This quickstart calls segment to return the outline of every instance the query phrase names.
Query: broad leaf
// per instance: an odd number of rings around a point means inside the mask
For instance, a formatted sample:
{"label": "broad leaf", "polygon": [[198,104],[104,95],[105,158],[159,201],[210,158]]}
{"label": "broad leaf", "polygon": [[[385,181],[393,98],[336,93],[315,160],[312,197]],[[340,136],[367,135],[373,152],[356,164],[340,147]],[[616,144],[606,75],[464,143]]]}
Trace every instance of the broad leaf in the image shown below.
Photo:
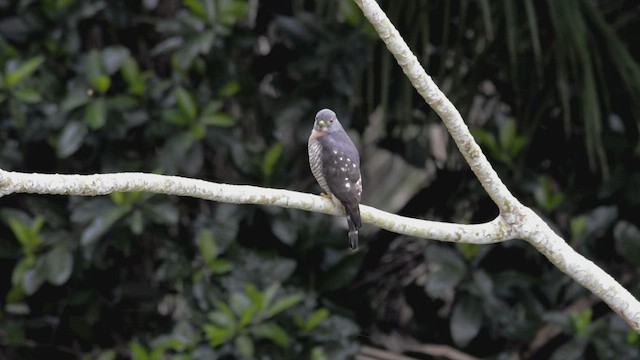
{"label": "broad leaf", "polygon": [[451,321],[450,325],[451,335],[456,345],[462,348],[467,346],[478,334],[481,328],[483,315],[482,313],[482,309],[478,301],[474,298],[467,296],[457,303],[456,303],[451,316]]}
{"label": "broad leaf", "polygon": [[270,317],[274,316],[283,311],[294,306],[303,300],[304,296],[301,294],[295,293],[297,294],[292,294],[279,299],[271,306],[267,312],[267,316]]}
{"label": "broad leaf", "polygon": [[280,346],[285,347],[289,345],[289,337],[285,330],[274,322],[267,322],[251,328],[251,333],[256,337],[269,340]]}
{"label": "broad leaf", "polygon": [[30,59],[17,68],[8,72],[5,77],[7,88],[13,88],[17,83],[37,70],[41,66],[45,59],[44,56],[38,56]]}
{"label": "broad leaf", "polygon": [[195,120],[197,115],[197,105],[194,98],[188,91],[181,87],[180,87],[175,90],[176,102],[180,110],[186,115],[189,120]]}
{"label": "broad leaf", "polygon": [[47,271],[47,280],[54,285],[61,285],[67,282],[72,273],[74,260],[71,251],[66,246],[61,245],[57,246],[47,254],[45,259]]}

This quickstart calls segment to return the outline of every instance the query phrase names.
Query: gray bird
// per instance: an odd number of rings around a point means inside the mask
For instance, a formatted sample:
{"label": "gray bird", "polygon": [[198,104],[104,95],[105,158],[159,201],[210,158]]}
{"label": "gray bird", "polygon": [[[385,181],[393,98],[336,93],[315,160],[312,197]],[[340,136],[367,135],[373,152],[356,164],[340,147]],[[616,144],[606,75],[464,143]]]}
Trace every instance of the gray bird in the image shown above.
{"label": "gray bird", "polygon": [[350,249],[355,251],[358,247],[358,231],[362,225],[359,206],[362,193],[362,182],[360,170],[360,161],[358,151],[338,120],[335,113],[329,109],[322,109],[316,115],[313,129],[309,138],[308,145],[309,161],[312,172],[318,183],[328,196],[332,195],[340,201],[344,207],[349,229],[348,236]]}

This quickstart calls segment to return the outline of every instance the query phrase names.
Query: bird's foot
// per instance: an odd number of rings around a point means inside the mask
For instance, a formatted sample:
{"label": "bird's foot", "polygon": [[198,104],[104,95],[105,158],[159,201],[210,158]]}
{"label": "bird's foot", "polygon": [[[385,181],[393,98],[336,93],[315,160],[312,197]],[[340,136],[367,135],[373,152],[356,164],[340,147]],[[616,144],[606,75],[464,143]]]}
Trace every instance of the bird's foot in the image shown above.
{"label": "bird's foot", "polygon": [[330,199],[332,198],[331,194],[328,194],[324,192],[323,192],[319,195],[322,197]]}

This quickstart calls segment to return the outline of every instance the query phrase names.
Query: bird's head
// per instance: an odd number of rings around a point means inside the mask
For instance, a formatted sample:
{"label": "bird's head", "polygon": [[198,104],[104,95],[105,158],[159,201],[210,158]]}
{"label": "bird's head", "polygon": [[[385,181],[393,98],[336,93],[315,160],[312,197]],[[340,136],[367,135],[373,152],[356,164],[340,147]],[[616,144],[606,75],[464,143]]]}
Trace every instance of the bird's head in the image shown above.
{"label": "bird's head", "polygon": [[342,130],[342,127],[336,116],[335,112],[329,109],[321,109],[316,115],[314,125],[314,130],[329,133],[338,131]]}

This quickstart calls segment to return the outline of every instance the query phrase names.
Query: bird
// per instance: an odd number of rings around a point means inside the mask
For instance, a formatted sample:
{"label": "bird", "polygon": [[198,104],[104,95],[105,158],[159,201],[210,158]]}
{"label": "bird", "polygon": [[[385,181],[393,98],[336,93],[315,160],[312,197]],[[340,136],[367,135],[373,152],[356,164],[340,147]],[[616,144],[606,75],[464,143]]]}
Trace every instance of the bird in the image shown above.
{"label": "bird", "polygon": [[362,194],[362,179],[360,169],[360,157],[357,149],[337,118],[336,113],[329,109],[322,109],[316,114],[313,128],[308,141],[308,151],[310,168],[313,175],[328,197],[333,196],[338,199],[344,208],[348,225],[348,237],[350,250],[354,251],[358,249],[358,231],[363,226],[359,207]]}

